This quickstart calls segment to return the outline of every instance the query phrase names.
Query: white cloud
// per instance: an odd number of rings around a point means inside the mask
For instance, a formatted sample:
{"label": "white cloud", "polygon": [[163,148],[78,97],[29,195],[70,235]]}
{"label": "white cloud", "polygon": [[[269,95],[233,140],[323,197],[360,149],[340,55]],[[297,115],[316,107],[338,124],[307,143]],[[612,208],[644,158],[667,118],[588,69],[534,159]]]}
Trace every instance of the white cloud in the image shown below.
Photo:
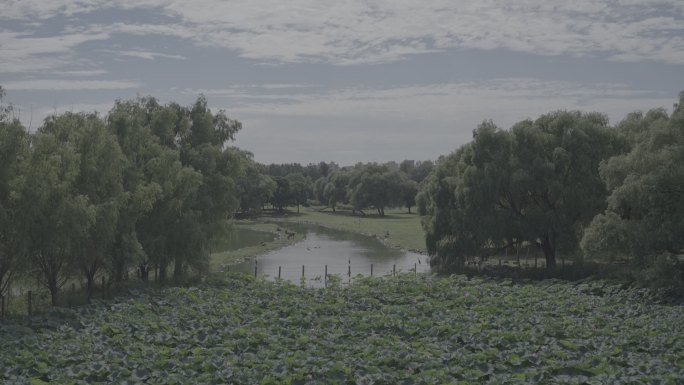
{"label": "white cloud", "polygon": [[74,63],[73,50],[79,45],[89,41],[109,39],[110,35],[105,33],[75,33],[44,37],[40,37],[9,31],[0,31],[0,73],[23,72],[29,72],[63,67]]}
{"label": "white cloud", "polygon": [[180,94],[192,95],[203,94],[213,97],[212,101],[216,103],[223,99],[227,110],[236,117],[262,118],[290,117],[328,119],[372,119],[390,121],[419,121],[427,124],[469,121],[471,130],[479,122],[490,118],[504,127],[526,118],[532,118],[549,111],[559,109],[578,109],[605,112],[614,120],[621,119],[626,113],[636,109],[671,105],[672,96],[632,89],[625,85],[602,83],[589,85],[580,83],[522,78],[507,78],[478,82],[469,82],[438,84],[420,84],[381,88],[369,87],[350,87],[326,90],[312,89],[294,89],[286,94],[270,93],[266,90],[252,90],[240,87],[219,89],[179,89]]}
{"label": "white cloud", "polygon": [[598,55],[618,60],[635,61],[650,60],[684,64],[684,4],[681,0],[611,1],[579,0],[570,2],[563,0],[530,0],[511,2],[507,0],[482,0],[462,1],[438,0],[427,2],[388,0],[350,0],[331,3],[314,0],[235,0],[230,2],[215,0],[126,0],[114,1],[92,0],[56,0],[48,2],[35,0],[12,0],[3,9],[3,18],[48,18],[57,14],[78,15],[102,8],[146,8],[173,18],[173,23],[159,24],[117,24],[92,26],[94,31],[140,34],[160,34],[193,39],[197,44],[232,49],[244,57],[261,60],[287,62],[326,62],[341,65],[395,61],[411,55],[456,48],[501,49],[547,55],[568,54],[580,56]]}
{"label": "white cloud", "polygon": [[100,69],[93,70],[77,70],[57,71],[53,71],[52,74],[60,76],[70,77],[95,76],[104,75],[109,73],[108,71]]}
{"label": "white cloud", "polygon": [[140,83],[130,81],[106,80],[70,80],[48,79],[34,79],[32,80],[11,81],[3,84],[3,88],[12,91],[26,91],[49,90],[111,90],[137,88],[141,87]]}
{"label": "white cloud", "polygon": [[158,58],[172,59],[176,59],[183,60],[188,59],[184,56],[175,54],[169,54],[156,52],[137,50],[119,50],[121,51],[113,50],[108,50],[104,51],[107,52],[119,55],[124,56],[134,57],[147,60],[154,60]]}

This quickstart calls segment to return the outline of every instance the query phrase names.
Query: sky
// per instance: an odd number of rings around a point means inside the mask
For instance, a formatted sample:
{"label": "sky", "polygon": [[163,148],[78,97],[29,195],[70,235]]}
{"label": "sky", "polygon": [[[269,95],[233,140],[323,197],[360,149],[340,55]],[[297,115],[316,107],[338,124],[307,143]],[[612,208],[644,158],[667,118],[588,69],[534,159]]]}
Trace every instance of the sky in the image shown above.
{"label": "sky", "polygon": [[429,160],[448,154],[471,139],[473,129],[486,119],[506,129],[516,122],[559,109],[603,112],[616,124],[629,112],[661,107],[670,111],[684,87],[684,1],[680,0],[433,0],[287,0],[0,0],[0,85],[7,91],[3,103],[13,103],[17,117],[34,131],[49,114],[71,111],[98,112],[104,116],[116,100],[152,95],[164,103],[174,101],[188,106],[202,93],[214,111],[224,109],[229,117],[244,123],[233,144],[254,154],[255,161],[268,163],[333,161],[341,165],[373,161]]}

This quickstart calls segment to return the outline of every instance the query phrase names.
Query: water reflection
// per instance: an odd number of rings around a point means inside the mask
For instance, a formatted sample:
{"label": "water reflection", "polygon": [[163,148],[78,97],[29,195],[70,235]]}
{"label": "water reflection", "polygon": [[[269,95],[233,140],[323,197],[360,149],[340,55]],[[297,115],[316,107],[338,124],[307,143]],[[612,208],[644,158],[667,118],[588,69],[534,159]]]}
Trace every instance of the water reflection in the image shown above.
{"label": "water reflection", "polygon": [[392,274],[393,270],[407,272],[416,268],[418,272],[430,271],[426,256],[387,246],[378,239],[350,232],[342,231],[309,224],[288,224],[287,228],[305,234],[305,239],[298,243],[265,254],[245,261],[239,265],[231,266],[231,270],[254,274],[255,265],[259,276],[266,275],[273,278],[278,276],[279,268],[281,278],[295,282],[300,282],[303,265],[307,285],[322,286],[326,265],[328,273],[338,275],[347,283],[350,269],[352,278],[358,274],[369,276],[372,268],[374,276]]}

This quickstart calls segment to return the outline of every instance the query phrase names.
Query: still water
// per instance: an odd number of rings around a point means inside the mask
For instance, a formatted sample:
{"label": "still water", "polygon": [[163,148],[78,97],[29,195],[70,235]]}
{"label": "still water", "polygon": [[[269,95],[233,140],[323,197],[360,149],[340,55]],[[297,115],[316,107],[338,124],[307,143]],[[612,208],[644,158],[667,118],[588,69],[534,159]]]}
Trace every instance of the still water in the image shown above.
{"label": "still water", "polygon": [[372,267],[374,276],[392,274],[393,268],[398,272],[412,271],[415,267],[419,273],[429,271],[427,256],[386,246],[378,239],[354,233],[331,229],[316,225],[287,223],[287,227],[291,230],[305,234],[304,240],[295,244],[247,260],[237,265],[231,266],[230,270],[254,274],[255,265],[259,276],[277,277],[279,269],[282,278],[299,284],[302,273],[302,266],[304,266],[304,274],[306,278],[307,286],[322,286],[326,264],[329,274],[339,275],[343,282],[348,282],[350,268],[352,278],[358,274],[370,276]]}

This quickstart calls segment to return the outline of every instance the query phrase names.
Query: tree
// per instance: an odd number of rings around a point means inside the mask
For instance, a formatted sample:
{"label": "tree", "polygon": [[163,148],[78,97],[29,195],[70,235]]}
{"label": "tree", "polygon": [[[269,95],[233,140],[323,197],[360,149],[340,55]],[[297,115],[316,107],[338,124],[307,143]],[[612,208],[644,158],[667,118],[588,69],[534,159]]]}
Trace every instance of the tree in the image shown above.
{"label": "tree", "polygon": [[32,271],[39,282],[50,291],[52,304],[56,305],[59,291],[69,277],[76,262],[75,257],[81,251],[81,247],[96,219],[96,210],[87,197],[77,193],[76,186],[80,168],[79,156],[73,147],[63,145],[58,133],[40,131],[32,139],[32,154],[24,194],[29,204],[23,205],[22,214],[31,219],[27,231],[29,249],[28,254]]}
{"label": "tree", "polygon": [[[23,198],[22,192],[25,182],[26,168],[29,161],[29,136],[25,129],[18,120],[8,118],[10,114],[0,111],[0,296],[4,296],[12,279],[19,271],[21,262],[25,253],[25,245],[27,218],[21,211],[22,204],[29,204]],[[0,86],[0,103],[2,99],[3,91]]]}
{"label": "tree", "polygon": [[374,164],[370,164],[356,170],[352,175],[349,182],[350,196],[350,201],[356,210],[362,210],[368,207],[374,207],[380,216],[385,216],[384,209],[400,202],[400,197],[401,187],[400,183],[401,177],[399,171],[388,171],[387,167]]}
{"label": "tree", "polygon": [[586,231],[582,240],[582,248],[587,256],[605,260],[628,259],[641,268],[653,265],[660,256],[684,255],[684,160],[684,92],[670,117],[661,109],[649,111],[646,115],[639,113],[631,114],[617,126],[620,132],[632,142],[632,151],[611,158],[601,165],[600,174],[609,191],[607,210],[595,217]]}
{"label": "tree", "polygon": [[284,177],[277,176],[272,178],[276,184],[276,187],[271,200],[272,205],[280,211],[282,212],[285,207],[293,203],[292,193],[288,179]]}
{"label": "tree", "polygon": [[408,209],[408,213],[411,214],[411,207],[416,206],[416,196],[418,192],[418,183],[412,180],[407,177],[402,173],[400,177],[401,195],[401,200],[404,206]]}
{"label": "tree", "polygon": [[271,177],[265,174],[263,167],[252,160],[251,154],[243,152],[243,159],[245,172],[238,180],[238,195],[240,199],[240,208],[242,212],[248,212],[252,210],[262,209],[266,202],[268,202],[272,197],[276,188],[276,184]]}
{"label": "tree", "polygon": [[311,185],[311,181],[306,177],[302,174],[298,173],[292,173],[294,174],[289,174],[286,178],[288,182],[292,199],[292,203],[296,204],[297,208],[297,212],[299,213],[300,205],[306,205]]}
{"label": "tree", "polygon": [[607,118],[601,114],[559,111],[541,116],[535,121],[526,120],[514,125],[510,131],[501,130],[490,122],[483,123],[474,133],[472,142],[439,164],[423,199],[427,200],[424,225],[429,252],[437,254],[436,263],[451,264],[440,259],[462,259],[469,254],[476,255],[492,248],[531,243],[544,251],[547,269],[555,268],[557,252],[570,253],[577,250],[582,228],[599,212],[604,209],[606,192],[598,173],[598,166],[601,161],[617,153],[622,146],[614,131],[607,126]]}
{"label": "tree", "polygon": [[350,174],[345,171],[336,171],[329,176],[329,180],[323,190],[323,196],[329,207],[335,212],[336,208],[339,203],[348,203],[348,186],[350,178]]}
{"label": "tree", "polygon": [[122,183],[122,179],[125,159],[114,136],[106,130],[104,122],[96,114],[80,114],[66,113],[60,116],[54,116],[47,118],[41,131],[61,139],[61,146],[73,148],[77,151],[78,173],[74,182],[73,193],[86,198],[90,206],[95,212],[94,220],[81,243],[74,245],[75,268],[81,271],[86,279],[87,299],[91,300],[95,281],[95,276],[105,265],[109,261],[108,257],[115,239],[120,211],[126,200]]}

